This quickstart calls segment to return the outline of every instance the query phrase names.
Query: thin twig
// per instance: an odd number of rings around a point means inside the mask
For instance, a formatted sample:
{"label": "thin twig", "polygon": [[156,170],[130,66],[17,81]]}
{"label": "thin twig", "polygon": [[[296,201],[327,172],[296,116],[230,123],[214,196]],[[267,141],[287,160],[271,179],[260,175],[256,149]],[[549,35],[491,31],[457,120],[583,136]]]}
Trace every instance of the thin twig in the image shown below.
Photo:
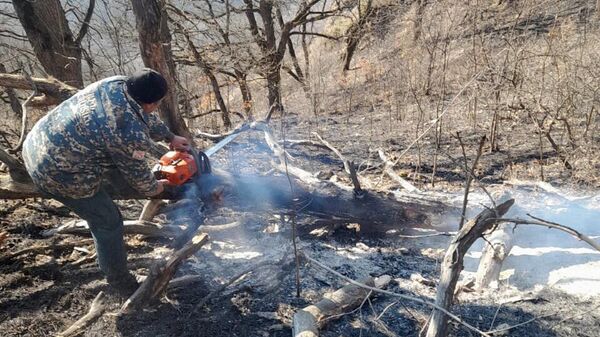
{"label": "thin twig", "polygon": [[497,309],[490,325],[489,329],[490,331],[493,327],[500,310],[503,304],[501,303],[497,308]]}
{"label": "thin twig", "polygon": [[527,215],[531,217],[536,220],[527,220],[515,218],[502,218],[494,219],[498,222],[508,222],[513,223],[519,225],[523,224],[528,225],[535,225],[553,228],[563,231],[577,238],[578,239],[587,243],[596,250],[600,252],[600,245],[586,235],[582,234],[576,230],[570,227],[538,218],[529,214]]}
{"label": "thin twig", "polygon": [[426,238],[438,236],[452,236],[456,234],[456,232],[439,232],[441,233],[436,233],[420,235],[396,235],[393,237],[403,238],[407,238],[411,239],[416,238]]}
{"label": "thin twig", "polygon": [[385,313],[388,309],[397,304],[401,302],[399,300],[394,302],[393,302],[385,307],[383,310],[383,311],[375,318],[379,320]]}
{"label": "thin twig", "polygon": [[515,325],[500,329],[490,331],[486,332],[491,335],[495,335],[501,332],[508,331],[515,328],[528,324],[536,320],[554,315],[558,314],[556,313],[552,313],[548,314],[536,317],[533,318]]}
{"label": "thin twig", "polygon": [[37,86],[27,71],[23,71],[25,77],[32,87],[33,91],[23,104],[21,106],[22,113],[21,130],[20,137],[17,145],[9,152],[16,153],[21,150],[24,142],[27,131],[27,105],[32,101],[34,97],[38,95],[38,91]]}
{"label": "thin twig", "polygon": [[560,324],[561,324],[566,321],[579,316],[586,315],[597,310],[599,307],[600,309],[600,304],[596,306],[595,306],[590,309],[580,313],[575,314],[565,317],[558,322],[551,326],[551,329]]}

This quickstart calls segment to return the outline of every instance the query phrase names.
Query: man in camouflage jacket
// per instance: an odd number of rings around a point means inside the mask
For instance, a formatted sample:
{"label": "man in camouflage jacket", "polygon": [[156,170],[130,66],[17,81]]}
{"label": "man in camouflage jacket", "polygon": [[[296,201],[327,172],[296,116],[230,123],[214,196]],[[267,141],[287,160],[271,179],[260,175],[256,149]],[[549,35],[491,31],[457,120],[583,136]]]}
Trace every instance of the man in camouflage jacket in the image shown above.
{"label": "man in camouflage jacket", "polygon": [[110,284],[125,291],[132,291],[137,284],[134,277],[127,271],[125,246],[123,240],[123,220],[118,208],[107,193],[101,187],[103,175],[108,171],[116,168],[130,185],[144,195],[151,196],[162,192],[167,181],[156,180],[143,157],[153,141],[168,141],[174,149],[185,149],[189,147],[187,140],[183,137],[175,135],[152,113],[158,106],[168,89],[165,79],[157,72],[149,69],[143,69],[128,77],[122,76],[110,77],[88,86],[61,104],[36,123],[26,138],[23,148],[23,156],[26,168],[37,187],[68,207],[87,222],[94,238],[99,266]]}

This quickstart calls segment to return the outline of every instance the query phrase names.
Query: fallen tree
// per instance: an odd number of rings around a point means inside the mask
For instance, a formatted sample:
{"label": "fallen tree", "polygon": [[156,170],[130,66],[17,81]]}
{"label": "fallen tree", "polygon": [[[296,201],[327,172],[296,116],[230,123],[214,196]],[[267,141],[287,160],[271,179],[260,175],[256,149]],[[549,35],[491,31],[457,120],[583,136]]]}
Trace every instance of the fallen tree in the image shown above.
{"label": "fallen tree", "polygon": [[[290,165],[286,160],[286,153],[271,133],[267,124],[255,123],[250,129],[263,132],[267,143],[275,155],[274,166],[283,174],[270,176],[234,175],[221,170],[213,170],[213,174],[206,174],[197,179],[195,184],[187,184],[183,187],[170,189],[151,199],[179,199],[199,196],[206,203],[222,202],[234,208],[241,207],[247,209],[261,211],[283,210],[283,213],[295,212],[307,214],[334,222],[356,223],[362,226],[361,232],[377,231],[383,232],[391,228],[422,226],[429,225],[431,214],[441,214],[448,208],[440,202],[421,199],[410,199],[398,200],[382,193],[366,191],[358,196],[352,187],[318,179],[311,173]],[[37,197],[48,198],[45,194],[40,193],[24,175],[22,166],[18,160],[5,153],[0,160],[6,163],[9,168],[9,174],[0,174],[0,199],[19,199]],[[103,187],[115,199],[147,199],[128,185],[116,170],[107,173]],[[222,195],[228,196],[223,200]]]}
{"label": "fallen tree", "polygon": [[[221,171],[204,177],[199,180],[199,188],[197,192],[205,201],[213,202],[215,190],[224,191],[231,199],[226,201],[228,205],[264,211],[278,209],[294,210],[338,222],[357,223],[366,227],[360,229],[367,232],[372,224],[381,226],[381,230],[406,226],[422,226],[428,224],[428,214],[441,212],[445,208],[441,203],[417,201],[413,202],[400,201],[375,193],[368,193],[361,198],[356,198],[352,192],[339,189],[327,182],[323,182],[317,187],[308,186],[297,179],[290,179],[293,191],[286,176],[234,176]],[[1,175],[0,180],[0,199],[19,199],[39,197],[49,198],[34,187],[31,183],[16,182],[7,175]],[[108,184],[104,186],[115,199],[147,199],[125,184]],[[187,193],[183,190],[169,191],[155,197],[155,199],[179,199]]]}

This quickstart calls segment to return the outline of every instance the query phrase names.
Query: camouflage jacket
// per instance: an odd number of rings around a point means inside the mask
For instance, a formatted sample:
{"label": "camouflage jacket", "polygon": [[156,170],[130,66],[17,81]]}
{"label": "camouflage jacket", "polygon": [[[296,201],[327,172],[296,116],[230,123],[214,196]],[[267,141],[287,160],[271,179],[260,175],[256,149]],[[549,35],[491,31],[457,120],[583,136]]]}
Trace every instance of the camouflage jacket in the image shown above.
{"label": "camouflage jacket", "polygon": [[145,195],[153,194],[158,188],[157,182],[144,159],[145,153],[149,148],[151,140],[171,140],[174,136],[156,115],[143,112],[142,107],[128,95],[125,83],[126,78],[122,76],[115,76],[93,83],[62,103],[37,122],[28,135],[23,145],[23,156],[26,167],[34,183],[43,190],[56,195],[73,198],[83,198],[92,196],[99,190],[103,175],[108,170],[117,168],[133,188]]}

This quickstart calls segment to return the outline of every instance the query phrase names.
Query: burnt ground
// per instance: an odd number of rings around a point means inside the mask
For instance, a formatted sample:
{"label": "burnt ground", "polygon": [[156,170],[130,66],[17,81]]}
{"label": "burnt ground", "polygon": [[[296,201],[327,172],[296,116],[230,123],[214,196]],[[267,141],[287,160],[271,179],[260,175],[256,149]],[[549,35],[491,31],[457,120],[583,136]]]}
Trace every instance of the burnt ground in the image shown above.
{"label": "burnt ground", "polygon": [[[90,239],[66,235],[48,238],[42,236],[42,232],[73,218],[73,214],[55,202],[42,200],[0,201],[0,227],[10,235],[0,248],[0,334],[4,336],[40,336],[53,335],[67,327],[86,312],[92,300],[101,289],[108,293],[110,306],[108,312],[85,332],[84,336],[290,336],[289,323],[293,311],[318,301],[325,293],[344,286],[344,281],[304,262],[300,270],[302,293],[297,299],[290,238],[290,221],[275,213],[255,213],[226,208],[206,212],[206,223],[221,224],[243,218],[243,225],[212,237],[212,242],[184,265],[176,275],[203,275],[202,281],[167,293],[156,303],[141,312],[119,317],[113,314],[124,300],[107,287],[93,261],[80,261],[94,251]],[[296,220],[303,251],[349,277],[357,279],[387,274],[394,278],[387,290],[431,300],[436,293],[433,287],[410,281],[413,273],[435,281],[447,236],[433,239],[407,239],[383,235],[374,236],[360,235],[350,226],[332,227],[315,225],[315,219],[300,215]],[[500,305],[501,300],[520,294],[510,286],[501,289],[483,293],[462,293],[453,311],[469,323],[484,330],[530,321],[508,332],[510,336],[599,336],[597,329],[599,298],[584,300],[549,288],[537,293],[532,298]],[[305,119],[292,115],[286,121],[286,139],[308,139],[315,130],[357,164],[365,186],[370,189],[393,190],[397,186],[385,178],[381,180],[381,165],[375,150],[382,147],[389,155],[401,153],[413,140],[413,131],[390,125],[386,116],[375,116],[369,124],[358,116],[329,115],[314,119]],[[364,303],[360,309],[330,321],[322,331],[324,337],[351,336],[417,336],[430,312],[430,308],[408,301],[400,301],[388,295],[379,295]],[[435,150],[431,138],[425,137],[420,147],[408,151],[398,164],[398,172],[422,188],[459,191],[465,178],[460,167],[461,151],[455,139],[443,139],[437,154],[435,186],[431,184]],[[482,156],[477,174],[483,183],[498,183],[511,178],[538,179],[540,154],[524,133],[500,143],[500,151]],[[215,158],[215,164],[237,173],[268,170],[267,149],[255,134],[242,137]],[[297,160],[292,163],[313,172],[333,173],[345,183],[341,161],[328,150],[297,145],[289,150]],[[169,243],[166,239],[145,239],[131,235],[127,240],[131,269],[138,275],[145,275],[153,257]],[[213,289],[237,273],[263,260],[276,261],[274,265],[262,267],[226,289],[204,306],[195,311],[196,304]],[[556,184],[581,184],[583,179],[570,179],[552,152],[544,152],[545,178]],[[125,201],[120,204],[126,219],[135,219],[143,206],[140,201]],[[464,132],[463,137],[469,155],[473,157],[480,134]],[[46,245],[50,248],[9,259],[1,258],[21,249]],[[451,336],[473,336],[470,332],[452,324]],[[583,181],[586,187],[596,185],[596,180]],[[276,131],[280,124],[274,121]]]}

